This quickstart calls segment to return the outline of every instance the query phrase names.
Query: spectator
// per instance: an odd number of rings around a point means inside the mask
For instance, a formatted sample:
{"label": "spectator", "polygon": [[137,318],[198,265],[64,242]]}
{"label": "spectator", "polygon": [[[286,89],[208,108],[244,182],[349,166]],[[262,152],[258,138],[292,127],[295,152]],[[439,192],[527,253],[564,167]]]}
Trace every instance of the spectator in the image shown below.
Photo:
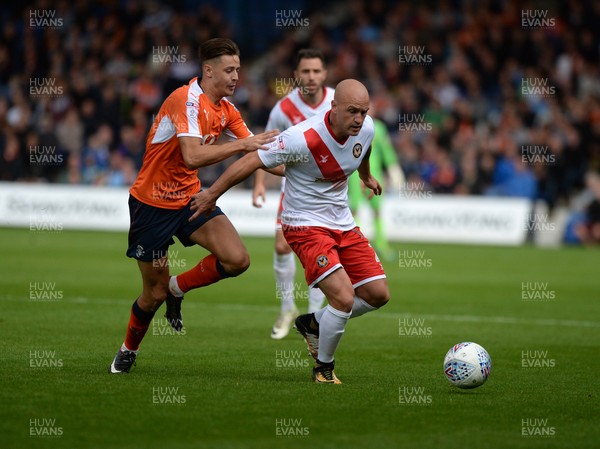
{"label": "spectator", "polygon": [[[266,124],[265,114],[277,100],[274,79],[291,72],[292,56],[300,46],[321,48],[330,61],[330,84],[346,76],[365,80],[399,150],[402,166],[411,181],[443,193],[520,195],[545,201],[550,207],[568,201],[584,187],[584,173],[600,167],[600,57],[596,23],[600,23],[600,10],[591,2],[577,0],[546,9],[549,16],[556,19],[556,25],[547,29],[525,29],[520,26],[520,7],[513,2],[483,3],[447,2],[439,4],[357,0],[332,2],[325,13],[312,9],[307,11],[311,26],[302,30],[282,30],[266,52],[264,39],[240,39],[247,69],[236,90],[236,104],[246,110],[256,133]],[[96,169],[108,170],[110,158],[99,149],[99,123],[107,123],[120,144],[115,150],[138,166],[146,134],[164,92],[196,75],[198,64],[195,52],[201,42],[217,35],[226,36],[233,32],[250,37],[257,29],[255,19],[263,20],[268,11],[241,19],[241,12],[227,11],[228,4],[185,8],[190,2],[173,4],[160,0],[147,5],[139,2],[108,2],[93,10],[89,7],[68,8],[65,1],[55,11],[66,25],[58,29],[28,27],[26,13],[14,15],[10,6],[0,6],[0,128],[2,132],[2,180],[27,178],[27,140],[48,140],[38,124],[52,120],[59,146],[71,156],[61,176],[39,175],[51,181],[94,182]],[[55,80],[65,89],[58,98],[44,98],[25,94],[31,78]],[[518,160],[527,145],[546,146],[553,161],[526,163]],[[171,48],[182,60],[157,64],[152,59],[153,48]],[[426,126],[418,132],[399,131],[400,115]],[[400,51],[422,57],[419,63],[400,62]],[[527,90],[533,86],[546,85],[548,91]],[[248,30],[233,26],[248,22]],[[211,167],[214,177],[223,167]],[[86,144],[85,158],[78,156]]]}
{"label": "spectator", "polygon": [[117,152],[122,156],[131,160],[135,171],[139,171],[141,167],[143,159],[144,149],[145,142],[137,132],[132,122],[128,122],[121,127],[120,134],[120,142],[116,149]]}
{"label": "spectator", "polygon": [[99,127],[97,132],[93,134],[89,137],[87,145],[83,152],[81,160],[82,168],[82,182],[86,184],[101,184],[109,169],[110,163],[110,153],[109,149],[112,141],[112,130],[108,124],[104,124]]}
{"label": "spectator", "polygon": [[71,154],[80,154],[83,148],[84,136],[84,127],[81,121],[77,107],[72,106],[66,113],[63,119],[57,124],[56,133],[59,145]]}
{"label": "spectator", "polygon": [[579,223],[575,225],[575,234],[582,243],[589,246],[594,246],[600,244],[600,174],[591,172],[586,175],[586,185],[592,195],[591,200],[584,210],[583,219]]}

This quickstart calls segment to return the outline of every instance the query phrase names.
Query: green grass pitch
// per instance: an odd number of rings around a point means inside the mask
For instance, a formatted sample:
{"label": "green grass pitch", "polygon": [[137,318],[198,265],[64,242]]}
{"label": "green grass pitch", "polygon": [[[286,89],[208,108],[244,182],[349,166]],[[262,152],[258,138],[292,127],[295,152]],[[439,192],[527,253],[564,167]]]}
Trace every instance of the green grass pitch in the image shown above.
{"label": "green grass pitch", "polygon": [[[600,440],[598,396],[600,389],[600,258],[597,251],[578,248],[543,250],[530,247],[510,248],[397,243],[404,263],[385,263],[393,299],[384,309],[349,322],[337,353],[336,371],[344,385],[316,385],[310,382],[310,360],[300,336],[293,333],[280,342],[268,338],[278,310],[272,270],[273,240],[244,238],[253,261],[248,273],[187,294],[183,307],[185,335],[172,335],[162,318],[161,308],[142,345],[136,366],[130,375],[110,376],[106,369],[123,339],[131,304],[140,291],[140,277],[135,262],[125,257],[126,233],[61,232],[49,233],[0,229],[2,386],[0,390],[0,448],[447,448],[597,448]],[[485,385],[475,390],[458,390],[443,377],[442,362],[447,349],[460,341],[475,341],[486,348],[494,361],[491,376]],[[207,252],[198,248],[184,249],[179,243],[171,248],[174,274],[194,266]],[[298,293],[299,306],[306,310],[305,295]],[[299,268],[296,281],[303,282]]]}

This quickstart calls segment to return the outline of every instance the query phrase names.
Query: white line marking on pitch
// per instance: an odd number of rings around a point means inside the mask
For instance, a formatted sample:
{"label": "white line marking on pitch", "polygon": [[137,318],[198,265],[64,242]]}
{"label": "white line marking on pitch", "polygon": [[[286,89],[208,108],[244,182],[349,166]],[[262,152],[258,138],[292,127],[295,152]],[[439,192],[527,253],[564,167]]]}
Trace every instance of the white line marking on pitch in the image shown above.
{"label": "white line marking on pitch", "polygon": [[[390,319],[411,318],[419,318],[434,321],[467,322],[472,322],[501,324],[524,325],[600,328],[600,322],[594,321],[566,320],[535,318],[524,318],[500,316],[482,316],[464,315],[430,314],[396,313],[383,311],[379,311],[368,316]],[[206,307],[226,310],[274,312],[278,311],[280,307],[272,306],[267,306],[252,304],[218,304],[198,301],[186,301],[184,308]],[[100,298],[74,297],[72,298],[64,298],[59,301],[52,301],[52,304],[59,304],[65,302],[80,304],[130,304],[130,299],[117,300],[113,298]],[[41,301],[31,301],[11,295],[0,295],[0,300],[5,300],[29,302],[38,304]]]}

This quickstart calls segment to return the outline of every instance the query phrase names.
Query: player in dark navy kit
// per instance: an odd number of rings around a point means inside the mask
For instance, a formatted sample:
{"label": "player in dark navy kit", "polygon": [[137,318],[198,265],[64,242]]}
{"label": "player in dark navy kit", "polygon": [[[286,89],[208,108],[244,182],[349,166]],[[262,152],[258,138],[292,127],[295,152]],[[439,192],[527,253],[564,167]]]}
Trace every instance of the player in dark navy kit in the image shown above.
{"label": "player in dark navy kit", "polygon": [[[140,344],[156,311],[165,300],[167,301],[167,319],[176,330],[181,330],[183,324],[180,311],[183,294],[192,289],[208,285],[225,278],[241,274],[249,267],[249,256],[238,234],[226,216],[217,208],[208,216],[196,217],[191,220],[190,200],[201,190],[197,171],[199,167],[213,164],[240,152],[251,152],[266,147],[277,133],[273,131],[253,136],[236,108],[223,97],[232,95],[236,86],[240,64],[238,46],[230,39],[210,39],[201,46],[202,79],[193,78],[190,83],[175,90],[163,103],[148,135],[142,168],[130,191],[130,223],[128,256],[137,259],[143,282],[142,293],[132,305],[125,339],[109,368],[110,373],[128,373],[136,359]],[[169,276],[168,259],[168,247],[174,243],[174,235],[186,246],[199,245],[211,252],[197,266],[177,276]],[[211,145],[224,133],[235,140],[221,145]]]}

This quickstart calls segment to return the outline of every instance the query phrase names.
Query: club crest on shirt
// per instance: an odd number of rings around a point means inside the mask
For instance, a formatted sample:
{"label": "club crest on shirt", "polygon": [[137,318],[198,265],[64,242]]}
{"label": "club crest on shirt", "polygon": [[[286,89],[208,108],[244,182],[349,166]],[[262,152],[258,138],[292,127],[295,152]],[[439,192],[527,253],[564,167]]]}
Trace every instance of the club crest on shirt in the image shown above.
{"label": "club crest on shirt", "polygon": [[285,142],[283,137],[281,136],[279,136],[278,139],[278,148],[281,150],[285,149]]}
{"label": "club crest on shirt", "polygon": [[355,158],[359,158],[361,156],[362,152],[362,146],[360,143],[356,143],[358,144],[355,144],[352,150],[352,153]]}
{"label": "club crest on shirt", "polygon": [[328,160],[329,156],[330,155],[319,155],[320,159],[320,163],[322,164],[326,164]]}
{"label": "club crest on shirt", "polygon": [[329,263],[328,257],[324,255],[320,255],[317,259],[317,262],[318,266],[322,268],[327,266]]}
{"label": "club crest on shirt", "polygon": [[225,114],[223,113],[222,112],[221,121],[221,126],[225,126],[226,120]]}

